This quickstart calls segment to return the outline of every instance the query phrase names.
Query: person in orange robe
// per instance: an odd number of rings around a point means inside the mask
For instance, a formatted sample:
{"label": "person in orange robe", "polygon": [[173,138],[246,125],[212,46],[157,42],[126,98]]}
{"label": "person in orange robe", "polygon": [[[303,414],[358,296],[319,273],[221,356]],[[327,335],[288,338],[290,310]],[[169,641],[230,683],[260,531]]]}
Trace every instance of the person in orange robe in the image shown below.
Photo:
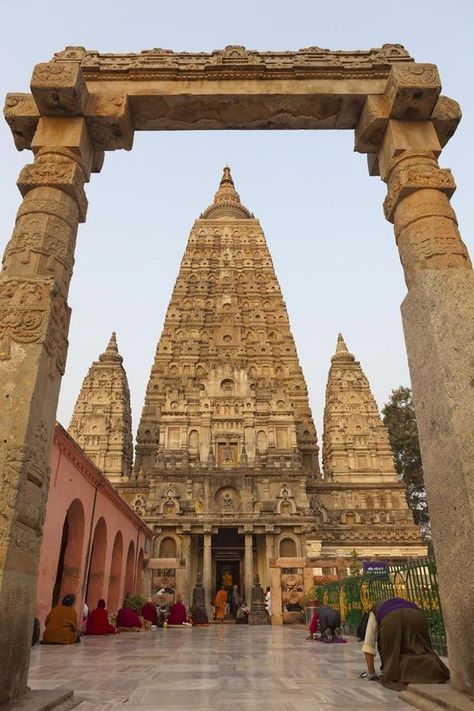
{"label": "person in orange robe", "polygon": [[182,625],[183,623],[187,623],[187,619],[186,608],[182,602],[182,598],[178,595],[175,603],[171,606],[169,611],[169,615],[167,619],[168,626],[178,625]]}
{"label": "person in orange robe", "polygon": [[48,615],[45,622],[46,628],[43,635],[42,644],[71,644],[79,641],[78,623],[76,611],[72,607],[75,601],[75,597],[72,593],[64,596],[61,604],[54,607]]}
{"label": "person in orange robe", "polygon": [[215,610],[215,617],[219,622],[223,622],[225,615],[225,610],[227,602],[228,596],[227,592],[223,586],[216,594],[214,602]]}
{"label": "person in orange robe", "polygon": [[86,633],[89,635],[97,635],[116,634],[116,628],[108,622],[108,614],[106,608],[105,601],[101,598],[98,602],[97,608],[89,614],[86,625]]}

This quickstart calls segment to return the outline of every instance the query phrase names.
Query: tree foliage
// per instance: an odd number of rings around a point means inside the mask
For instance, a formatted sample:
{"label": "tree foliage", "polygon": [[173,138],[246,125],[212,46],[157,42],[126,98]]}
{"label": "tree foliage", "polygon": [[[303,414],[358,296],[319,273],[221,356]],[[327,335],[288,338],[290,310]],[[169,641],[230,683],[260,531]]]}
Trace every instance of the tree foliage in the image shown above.
{"label": "tree foliage", "polygon": [[383,420],[388,432],[390,443],[394,454],[395,468],[399,476],[406,486],[407,492],[407,501],[413,513],[415,522],[419,524],[425,537],[430,539],[429,517],[423,476],[423,472],[415,411],[413,403],[411,389],[407,387],[401,386],[392,391],[389,400],[382,409]]}

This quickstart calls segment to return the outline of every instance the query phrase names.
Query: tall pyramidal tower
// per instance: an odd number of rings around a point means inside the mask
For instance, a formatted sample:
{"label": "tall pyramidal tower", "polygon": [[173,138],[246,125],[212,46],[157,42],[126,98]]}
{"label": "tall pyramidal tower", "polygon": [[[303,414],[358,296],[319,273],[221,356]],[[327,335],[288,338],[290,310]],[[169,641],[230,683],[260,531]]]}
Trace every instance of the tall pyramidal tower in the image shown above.
{"label": "tall pyramidal tower", "polygon": [[[200,570],[208,596],[214,594],[224,576],[235,583],[249,601],[254,576],[258,571],[262,583],[269,583],[269,560],[277,555],[305,556],[305,538],[314,527],[306,486],[319,476],[317,437],[308,400],[307,389],[290,329],[287,311],[260,223],[241,202],[227,166],[213,202],[193,224],[169,305],[150,376],[137,438],[133,479],[120,487],[122,494],[157,532],[155,557],[185,559],[186,571],[176,570],[176,576],[185,575],[184,593],[189,592]],[[160,584],[160,577],[154,574],[153,590]]]}
{"label": "tall pyramidal tower", "polygon": [[320,477],[316,433],[309,405],[307,390],[290,328],[287,311],[260,223],[241,202],[227,166],[213,202],[193,224],[169,305],[151,371],[137,437],[134,470],[130,479],[117,485],[122,495],[157,533],[148,570],[149,592],[165,587],[176,587],[188,603],[198,573],[202,573],[208,603],[221,584],[236,584],[248,602],[255,573],[265,586],[270,583],[271,561],[276,558],[291,569],[302,568],[308,555],[325,574],[339,567],[336,557],[348,557],[354,546],[349,535],[360,521],[344,521],[345,510],[338,509],[340,483]]}
{"label": "tall pyramidal tower", "polygon": [[133,447],[130,396],[127,376],[123,366],[123,359],[118,350],[115,331],[105,350],[91,366],[83,382],[81,390],[75,405],[68,432],[82,448],[87,455],[103,472],[112,483],[117,483],[130,476],[133,456]]}

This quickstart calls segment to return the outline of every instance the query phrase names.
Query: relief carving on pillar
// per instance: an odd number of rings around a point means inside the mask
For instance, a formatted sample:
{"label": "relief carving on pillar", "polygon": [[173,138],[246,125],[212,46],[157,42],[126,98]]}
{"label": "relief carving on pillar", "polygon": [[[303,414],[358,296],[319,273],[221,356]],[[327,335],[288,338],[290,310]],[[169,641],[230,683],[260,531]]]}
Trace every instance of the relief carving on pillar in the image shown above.
{"label": "relief carving on pillar", "polygon": [[[454,193],[456,186],[453,175],[449,169],[442,169],[434,165],[424,164],[420,165],[411,165],[405,168],[399,168],[395,176],[389,178],[388,185],[388,192],[384,202],[384,213],[387,220],[394,223],[395,211],[400,201],[409,194],[417,190],[426,189],[440,190],[449,197]],[[397,156],[397,160],[400,160],[400,156]],[[408,157],[408,151],[405,156]]]}
{"label": "relief carving on pillar", "polygon": [[0,283],[0,359],[7,360],[11,357],[10,342],[25,344],[39,342],[45,334],[53,287],[52,280],[14,279],[7,279]]}
{"label": "relief carving on pillar", "polygon": [[72,197],[78,206],[79,214],[79,221],[84,222],[87,210],[87,200],[84,190],[85,175],[78,163],[72,158],[67,157],[64,151],[56,151],[55,160],[50,159],[54,151],[50,151],[47,155],[39,155],[33,164],[26,165],[21,171],[17,184],[22,195],[25,196],[31,190],[38,187],[49,187],[61,190]]}
{"label": "relief carving on pillar", "polygon": [[64,278],[68,284],[70,280],[73,266],[73,253],[75,234],[72,235],[70,226],[63,220],[43,213],[30,213],[25,215],[18,220],[11,239],[6,248],[4,256],[4,271],[20,273],[21,266],[30,263],[32,254],[47,258],[46,269],[54,275],[57,261],[64,270]]}

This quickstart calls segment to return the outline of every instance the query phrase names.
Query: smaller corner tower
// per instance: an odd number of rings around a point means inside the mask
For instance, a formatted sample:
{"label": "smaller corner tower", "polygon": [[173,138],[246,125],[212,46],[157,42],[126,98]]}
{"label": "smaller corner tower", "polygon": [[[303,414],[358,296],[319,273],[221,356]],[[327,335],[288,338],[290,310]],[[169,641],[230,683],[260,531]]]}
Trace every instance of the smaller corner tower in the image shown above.
{"label": "smaller corner tower", "polygon": [[81,447],[87,455],[104,473],[112,483],[117,483],[130,476],[133,456],[130,396],[127,377],[123,364],[123,359],[118,350],[115,331],[113,332],[106,349],[91,366],[83,382],[74,410],[68,432]]}
{"label": "smaller corner tower", "polygon": [[325,477],[336,482],[380,483],[399,482],[394,468],[393,455],[386,430],[382,422],[377,405],[370,389],[370,385],[359,363],[348,350],[342,335],[338,334],[336,353],[332,355],[326,390],[326,398],[324,415],[323,462]]}

